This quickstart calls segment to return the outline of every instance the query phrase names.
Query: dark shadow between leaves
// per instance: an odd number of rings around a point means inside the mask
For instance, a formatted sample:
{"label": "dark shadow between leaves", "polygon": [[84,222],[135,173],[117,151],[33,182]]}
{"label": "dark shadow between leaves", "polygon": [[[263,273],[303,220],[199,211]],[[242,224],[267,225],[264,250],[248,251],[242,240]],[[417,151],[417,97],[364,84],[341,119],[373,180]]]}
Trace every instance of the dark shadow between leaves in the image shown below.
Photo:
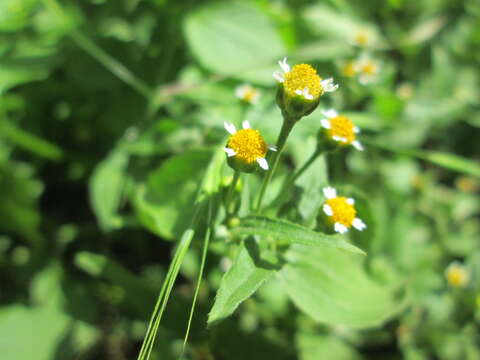
{"label": "dark shadow between leaves", "polygon": [[269,270],[280,270],[286,262],[281,255],[280,251],[283,250],[278,250],[275,255],[272,253],[268,254],[268,258],[261,256],[261,250],[258,244],[255,240],[253,236],[250,236],[244,240],[245,247],[257,267]]}

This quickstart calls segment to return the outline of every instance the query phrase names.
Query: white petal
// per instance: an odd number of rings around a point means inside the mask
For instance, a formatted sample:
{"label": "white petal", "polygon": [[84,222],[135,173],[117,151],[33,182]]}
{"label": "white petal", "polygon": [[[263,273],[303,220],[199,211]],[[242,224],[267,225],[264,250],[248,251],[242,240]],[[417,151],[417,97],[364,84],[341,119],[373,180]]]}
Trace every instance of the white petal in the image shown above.
{"label": "white petal", "polygon": [[360,128],[356,126],[354,126],[353,129],[354,133],[358,134],[359,132],[360,134]]}
{"label": "white petal", "polygon": [[313,95],[310,94],[307,87],[305,87],[303,91],[303,96],[308,100],[312,100],[314,98]]}
{"label": "white petal", "polygon": [[351,205],[354,205],[355,202],[353,198],[347,198],[347,201],[346,202]]}
{"label": "white petal", "polygon": [[246,84],[241,85],[237,86],[235,90],[235,94],[237,98],[243,99],[244,96],[246,91],[247,91],[248,85]]}
{"label": "white petal", "polygon": [[330,129],[331,127],[330,121],[326,119],[323,119],[319,122],[321,122],[322,127],[326,129]]}
{"label": "white petal", "polygon": [[277,150],[276,146],[272,145],[271,145],[267,148],[269,148],[269,150],[276,152]]}
{"label": "white petal", "polygon": [[334,84],[333,82],[333,78],[327,78],[329,79],[321,80],[321,85],[324,91],[327,92],[332,92],[338,89],[338,84]]}
{"label": "white petal", "polygon": [[336,141],[345,142],[343,143],[347,142],[347,139],[343,137],[337,136],[332,136],[332,139]]}
{"label": "white petal", "polygon": [[243,129],[250,129],[251,127],[251,126],[248,120],[246,120],[242,122],[242,125]]}
{"label": "white petal", "polygon": [[353,227],[354,227],[358,230],[361,231],[367,227],[365,223],[360,219],[359,218],[355,218],[352,223]]}
{"label": "white petal", "polygon": [[339,233],[342,234],[346,233],[348,230],[348,228],[344,225],[340,223],[336,222],[334,225],[334,230]]}
{"label": "white petal", "polygon": [[369,84],[373,81],[373,77],[370,75],[364,74],[360,74],[358,78],[360,84],[364,85],[368,85]]}
{"label": "white petal", "polygon": [[352,144],[357,150],[361,151],[365,150],[364,149],[363,145],[358,141],[356,140],[352,142]]}
{"label": "white petal", "polygon": [[323,190],[324,196],[328,199],[336,198],[337,196],[336,190],[332,187],[324,187]]}
{"label": "white petal", "polygon": [[333,211],[331,207],[327,204],[325,204],[323,205],[323,209],[324,213],[328,216],[332,216],[333,215]]}
{"label": "white petal", "polygon": [[236,151],[230,148],[225,147],[224,150],[227,154],[228,157],[231,157],[236,155],[237,154]]}
{"label": "white petal", "polygon": [[269,168],[267,160],[264,158],[257,158],[256,160],[260,167],[265,170],[269,170],[267,169]]}
{"label": "white petal", "polygon": [[278,82],[283,83],[285,81],[284,78],[283,74],[277,71],[276,70],[273,74],[273,76]]}
{"label": "white petal", "polygon": [[235,125],[234,125],[230,123],[224,122],[224,127],[228,133],[229,132],[232,136],[233,135],[236,133],[236,129]]}
{"label": "white petal", "polygon": [[290,71],[290,67],[288,63],[287,64],[287,59],[285,56],[284,59],[278,62],[283,72],[286,73]]}
{"label": "white petal", "polygon": [[334,109],[333,108],[326,110],[322,111],[323,115],[327,117],[328,118],[334,118],[338,116],[338,112]]}
{"label": "white petal", "polygon": [[299,89],[295,90],[295,93],[298,95],[302,95],[303,93],[303,91]]}

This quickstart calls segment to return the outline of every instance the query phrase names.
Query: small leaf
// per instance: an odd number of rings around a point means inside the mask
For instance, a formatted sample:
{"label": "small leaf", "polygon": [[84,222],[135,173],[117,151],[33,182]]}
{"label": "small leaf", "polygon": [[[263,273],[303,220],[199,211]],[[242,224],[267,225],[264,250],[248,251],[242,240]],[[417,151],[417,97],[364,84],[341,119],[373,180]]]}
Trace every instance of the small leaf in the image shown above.
{"label": "small leaf", "polygon": [[233,230],[240,235],[254,235],[269,236],[276,240],[284,241],[290,244],[299,244],[322,247],[336,248],[359,254],[365,255],[364,251],[351,244],[344,240],[339,236],[334,236],[316,232],[297,224],[291,223],[284,220],[268,218],[263,216],[250,216],[242,219],[240,225]]}
{"label": "small leaf", "polygon": [[23,149],[31,152],[35,154],[51,160],[60,160],[63,156],[62,149],[56,145],[48,141],[30,133],[8,122],[3,122],[0,127],[1,131],[0,132],[2,136],[6,138],[11,142]]}
{"label": "small leaf", "polygon": [[227,317],[233,313],[240,303],[252,295],[262,284],[265,281],[273,275],[275,271],[274,268],[258,267],[249,253],[246,242],[241,244],[241,249],[236,259],[231,267],[224,275],[217,293],[214,305],[209,315],[208,325]]}
{"label": "small leaf", "polygon": [[101,228],[106,231],[113,229],[119,225],[115,223],[118,208],[120,204],[126,176],[125,172],[129,160],[129,156],[121,150],[111,152],[108,157],[97,165],[90,180],[89,186],[90,196],[90,201]]}
{"label": "small leaf", "polygon": [[[146,186],[139,189],[134,200],[134,204],[138,215],[143,224],[156,234],[166,239],[173,239],[181,236],[190,223],[194,210],[193,204],[202,178],[208,165],[211,153],[207,152],[192,151],[171,158],[166,161],[156,170],[151,173],[147,181]],[[213,191],[213,180],[209,180],[208,184],[205,184],[204,192]]]}
{"label": "small leaf", "polygon": [[402,301],[396,298],[394,289],[380,284],[371,279],[364,269],[363,258],[355,254],[331,247],[314,247],[294,244],[285,253],[286,263],[278,273],[289,296],[300,309],[313,318],[320,322],[333,325],[341,325],[358,328],[362,328],[380,325],[402,308]]}

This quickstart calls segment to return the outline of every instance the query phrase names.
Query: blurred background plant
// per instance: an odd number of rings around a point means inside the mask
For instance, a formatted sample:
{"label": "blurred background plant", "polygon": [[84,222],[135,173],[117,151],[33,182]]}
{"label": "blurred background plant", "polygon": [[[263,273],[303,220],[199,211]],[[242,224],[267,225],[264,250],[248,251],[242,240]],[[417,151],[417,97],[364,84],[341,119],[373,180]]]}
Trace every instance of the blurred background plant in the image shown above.
{"label": "blurred background plant", "polygon": [[[237,256],[235,238],[223,224],[217,224],[215,241],[211,244],[185,358],[197,359],[447,359],[479,359],[480,283],[479,215],[480,211],[480,82],[480,4],[477,0],[301,1],[126,0],[110,1],[1,0],[0,9],[0,353],[4,360],[91,359],[135,359],[175,244],[191,220],[194,211],[190,205],[213,154],[225,141],[224,120],[238,124],[246,117],[273,144],[282,122],[275,101],[275,83],[271,76],[281,58],[314,64],[321,74],[332,74],[342,89],[321,101],[320,108],[337,108],[361,128],[365,152],[347,151],[329,155],[328,169],[324,158],[317,160],[283,200],[282,217],[312,226],[328,180],[353,195],[368,230],[351,235],[354,244],[368,253],[355,272],[344,263],[332,262],[328,252],[305,254],[306,272],[286,265],[279,276],[272,277],[228,319],[205,325],[222,277]],[[193,238],[160,328],[152,359],[177,359],[180,355],[200,263],[202,243]],[[298,123],[289,140],[281,166],[285,175],[305,162],[313,151],[322,115],[318,110]],[[307,300],[333,279],[347,281],[346,290],[332,295],[346,297],[345,310]],[[379,299],[380,288],[391,288],[391,293],[407,291],[401,306]],[[370,303],[371,313],[364,309],[354,317],[349,316],[349,305]],[[318,287],[303,289],[302,278],[318,282]],[[239,95],[238,85],[251,84],[250,94]],[[251,176],[251,189],[259,188],[260,177]],[[384,314],[372,322],[372,314],[382,310]],[[281,175],[271,186],[280,190]],[[222,176],[232,176],[231,170],[225,167]]]}

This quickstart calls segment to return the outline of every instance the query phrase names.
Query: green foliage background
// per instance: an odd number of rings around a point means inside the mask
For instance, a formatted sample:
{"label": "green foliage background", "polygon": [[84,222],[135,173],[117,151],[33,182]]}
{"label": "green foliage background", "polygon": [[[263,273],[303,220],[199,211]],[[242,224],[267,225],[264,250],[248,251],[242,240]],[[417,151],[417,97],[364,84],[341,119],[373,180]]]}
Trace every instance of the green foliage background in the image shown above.
{"label": "green foliage background", "polygon": [[[480,359],[480,218],[480,73],[480,3],[476,0],[301,1],[125,0],[111,1],[1,0],[0,5],[0,348],[1,360],[100,359],[136,359],[158,294],[177,244],[195,216],[194,199],[223,192],[223,180],[232,174],[220,150],[226,139],[223,121],[239,124],[245,117],[273,144],[279,132],[282,117],[275,103],[275,83],[271,75],[280,59],[287,55],[291,63],[312,62],[323,77],[333,76],[340,87],[336,93],[322,98],[320,109],[333,107],[347,114],[361,129],[365,152],[343,151],[319,158],[280,201],[278,214],[269,207],[270,220],[250,216],[249,206],[260,185],[260,174],[244,177],[240,224],[232,229],[223,224],[221,210],[217,213],[186,351],[182,358],[195,359],[469,359]],[[151,359],[179,359],[200,266],[205,228],[201,225],[193,236],[159,329]],[[312,230],[323,199],[321,188],[329,184],[356,198],[357,210],[369,227],[364,232],[333,238]],[[285,176],[304,163],[313,151],[322,115],[319,109],[299,122],[288,141],[283,161],[267,193],[267,203],[274,201]],[[342,75],[342,66],[363,51],[353,41],[360,32],[369,34],[368,50],[381,65],[377,80],[366,86]],[[454,260],[464,263],[471,279],[465,288],[453,288],[445,281],[444,270]],[[248,81],[263,92],[259,102],[246,109],[234,95],[235,86]],[[282,261],[272,256],[272,246],[286,247]]]}

